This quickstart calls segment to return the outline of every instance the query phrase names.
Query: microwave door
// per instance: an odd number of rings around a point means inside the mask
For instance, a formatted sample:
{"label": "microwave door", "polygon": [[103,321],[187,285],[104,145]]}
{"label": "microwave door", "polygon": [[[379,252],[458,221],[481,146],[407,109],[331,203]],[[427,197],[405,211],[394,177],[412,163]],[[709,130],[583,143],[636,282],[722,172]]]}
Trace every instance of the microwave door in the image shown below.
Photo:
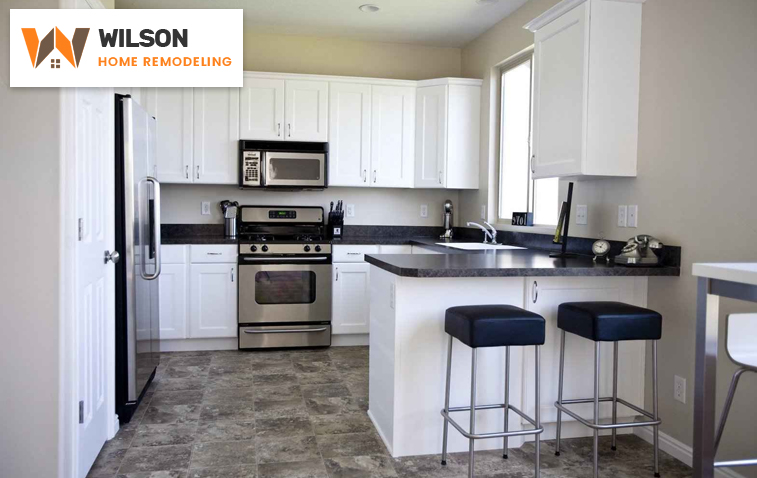
{"label": "microwave door", "polygon": [[325,187],[325,154],[314,153],[265,152],[266,186],[279,186],[312,187],[320,188]]}

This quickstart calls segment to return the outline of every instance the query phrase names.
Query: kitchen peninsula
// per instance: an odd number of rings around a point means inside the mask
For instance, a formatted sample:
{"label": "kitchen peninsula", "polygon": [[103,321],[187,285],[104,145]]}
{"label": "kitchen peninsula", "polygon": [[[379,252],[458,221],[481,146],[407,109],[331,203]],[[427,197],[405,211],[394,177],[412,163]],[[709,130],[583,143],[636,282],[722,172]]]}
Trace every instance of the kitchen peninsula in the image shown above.
{"label": "kitchen peninsula", "polygon": [[[444,407],[447,337],[444,331],[444,311],[451,306],[498,303],[517,306],[542,315],[546,320],[546,341],[541,352],[541,416],[545,431],[541,439],[554,439],[558,379],[559,335],[556,323],[558,304],[571,301],[618,301],[646,307],[648,276],[679,276],[681,271],[677,265],[658,267],[629,267],[595,262],[588,256],[566,259],[551,259],[546,251],[530,249],[464,252],[429,243],[413,245],[413,254],[365,256],[371,265],[369,414],[393,457],[441,453],[443,421],[439,411]],[[593,386],[593,346],[582,338],[568,337],[567,343],[564,398],[584,397]],[[638,406],[644,406],[645,342],[629,342],[620,345],[618,395]],[[533,349],[516,347],[511,350],[510,402],[530,416],[534,415]],[[504,398],[504,348],[484,348],[478,352],[478,404],[502,403]],[[470,400],[470,349],[455,341],[450,406],[467,406]],[[501,432],[504,419],[502,409],[477,411],[477,433]],[[602,347],[600,393],[605,396],[612,391],[612,343],[604,343]],[[588,436],[591,430],[563,417],[563,437]],[[468,441],[455,431],[450,434],[449,449],[453,452],[467,451]],[[495,449],[502,446],[502,439],[478,440],[476,449]],[[511,414],[510,428],[531,427]],[[591,416],[591,404],[574,408],[582,415]],[[635,416],[630,410],[619,406],[619,419]],[[604,403],[600,409],[602,418],[610,417],[610,406]],[[524,438],[510,438],[510,447],[520,447]],[[459,412],[458,423],[468,423],[468,412]]]}

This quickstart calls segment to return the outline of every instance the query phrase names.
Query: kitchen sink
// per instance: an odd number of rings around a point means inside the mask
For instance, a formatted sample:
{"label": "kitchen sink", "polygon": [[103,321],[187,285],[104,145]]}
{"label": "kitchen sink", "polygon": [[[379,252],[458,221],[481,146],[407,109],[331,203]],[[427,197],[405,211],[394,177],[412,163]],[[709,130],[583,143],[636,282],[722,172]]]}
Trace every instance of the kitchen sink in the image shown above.
{"label": "kitchen sink", "polygon": [[499,245],[480,243],[446,243],[442,242],[436,244],[452,248],[464,250],[502,250],[525,249],[522,247],[513,246],[505,245]]}

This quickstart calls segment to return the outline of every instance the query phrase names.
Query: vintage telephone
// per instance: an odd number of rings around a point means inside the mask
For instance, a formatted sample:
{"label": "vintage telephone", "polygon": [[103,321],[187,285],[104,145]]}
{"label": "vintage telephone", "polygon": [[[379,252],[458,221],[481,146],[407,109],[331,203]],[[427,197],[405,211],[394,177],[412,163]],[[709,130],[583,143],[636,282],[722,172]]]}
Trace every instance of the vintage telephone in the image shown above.
{"label": "vintage telephone", "polygon": [[660,264],[660,254],[663,248],[662,242],[658,239],[649,235],[638,235],[629,239],[619,255],[614,258],[615,263],[630,266],[654,266]]}

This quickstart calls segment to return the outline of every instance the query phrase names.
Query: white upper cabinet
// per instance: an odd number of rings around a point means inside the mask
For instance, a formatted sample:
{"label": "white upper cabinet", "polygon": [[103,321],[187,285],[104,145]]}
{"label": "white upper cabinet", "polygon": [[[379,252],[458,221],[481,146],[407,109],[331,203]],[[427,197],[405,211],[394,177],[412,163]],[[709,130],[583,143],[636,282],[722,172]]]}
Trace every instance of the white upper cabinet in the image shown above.
{"label": "white upper cabinet", "polygon": [[574,0],[567,0],[558,4],[524,27],[535,33],[533,96],[532,171],[535,178],[571,176],[636,176],[637,156],[639,78],[642,3],[610,0],[587,0],[581,3]]}
{"label": "white upper cabinet", "polygon": [[191,183],[193,179],[191,174],[193,166],[192,149],[193,109],[192,88],[149,88],[144,96],[145,107],[149,114],[156,118],[157,152],[157,178],[160,182],[171,183]]}
{"label": "white upper cabinet", "polygon": [[324,142],[328,141],[328,81],[285,80],[285,102],[286,140],[295,141],[303,141]]}
{"label": "white upper cabinet", "polygon": [[329,186],[350,186],[354,187],[369,186],[368,180],[370,165],[371,85],[367,84],[339,83],[331,83],[329,87]]}
{"label": "white upper cabinet", "polygon": [[416,89],[412,87],[392,86],[374,86],[372,88],[371,125],[371,167],[369,180],[372,186],[385,187],[413,187],[414,179],[415,104]]}
{"label": "white upper cabinet", "polygon": [[194,88],[193,93],[194,127],[194,145],[193,149],[194,167],[192,173],[194,182],[206,184],[238,184],[239,130],[239,88]]}
{"label": "white upper cabinet", "polygon": [[481,80],[443,79],[422,82],[417,92],[416,119],[415,187],[425,188],[476,189],[479,183],[480,99]]}
{"label": "white upper cabinet", "polygon": [[284,106],[284,79],[255,78],[245,77],[243,81],[243,86],[240,91],[240,139],[275,140],[283,140]]}

